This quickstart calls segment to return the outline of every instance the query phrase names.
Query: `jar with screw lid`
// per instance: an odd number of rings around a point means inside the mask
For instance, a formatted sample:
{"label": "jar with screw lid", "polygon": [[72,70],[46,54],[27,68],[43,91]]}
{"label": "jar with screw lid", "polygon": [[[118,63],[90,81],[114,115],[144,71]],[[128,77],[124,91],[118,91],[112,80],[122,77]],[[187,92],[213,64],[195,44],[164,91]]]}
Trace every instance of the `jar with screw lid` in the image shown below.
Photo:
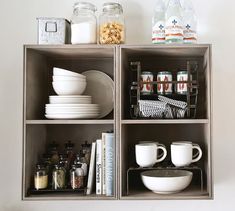
{"label": "jar with screw lid", "polygon": [[70,171],[70,184],[72,189],[79,189],[84,187],[84,172],[82,167],[81,164],[75,164],[73,165],[72,166],[72,167]]}
{"label": "jar with screw lid", "polygon": [[56,190],[57,189],[64,189],[66,186],[66,172],[63,166],[59,164],[55,164],[57,165],[54,165],[54,168],[52,174],[52,189]]}
{"label": "jar with screw lid", "polygon": [[100,45],[101,44],[121,44],[125,43],[125,29],[124,18],[123,9],[121,5],[117,3],[104,3],[103,6],[103,11],[100,17],[99,36]]}
{"label": "jar with screw lid", "polygon": [[36,190],[45,189],[48,187],[48,173],[46,169],[44,164],[38,164],[37,163],[35,172],[34,177],[34,186]]}
{"label": "jar with screw lid", "polygon": [[77,2],[74,4],[74,8],[73,15],[71,21],[71,43],[74,44],[92,44],[97,43],[97,21],[95,13],[96,12],[96,8],[93,4],[86,2]]}

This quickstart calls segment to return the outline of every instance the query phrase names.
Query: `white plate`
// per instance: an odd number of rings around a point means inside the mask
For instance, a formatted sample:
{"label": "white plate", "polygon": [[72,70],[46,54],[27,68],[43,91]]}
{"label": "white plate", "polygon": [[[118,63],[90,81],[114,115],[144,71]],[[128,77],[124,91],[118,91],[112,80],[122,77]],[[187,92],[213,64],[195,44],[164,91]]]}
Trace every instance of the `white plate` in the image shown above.
{"label": "white plate", "polygon": [[46,107],[56,108],[60,107],[59,108],[61,107],[66,108],[72,108],[70,107],[77,108],[97,108],[101,107],[97,104],[46,104],[45,108]]}
{"label": "white plate", "polygon": [[113,110],[114,102],[114,83],[112,79],[106,74],[100,71],[95,70],[92,70],[88,71],[81,73],[86,76],[87,80],[87,86],[85,90],[84,94],[93,96],[92,97],[92,102],[100,105],[101,113],[99,117],[100,118],[102,118],[106,116]]}
{"label": "white plate", "polygon": [[68,99],[72,98],[81,99],[87,98],[91,98],[91,96],[85,95],[68,95],[64,96],[52,95],[53,96],[49,96],[49,98],[57,98],[55,99],[59,98],[57,99],[66,98],[64,99],[70,98]]}
{"label": "white plate", "polygon": [[61,113],[76,112],[88,113],[91,112],[96,112],[100,113],[100,109],[99,108],[91,109],[84,108],[80,109],[82,108],[76,109],[78,108],[71,108],[73,109],[69,108],[47,108],[45,109],[46,113]]}
{"label": "white plate", "polygon": [[91,104],[92,102],[91,97],[89,98],[49,98],[49,103],[52,104]]}
{"label": "white plate", "polygon": [[100,115],[98,114],[80,114],[74,113],[72,114],[45,114],[45,117],[49,119],[89,119],[96,118]]}

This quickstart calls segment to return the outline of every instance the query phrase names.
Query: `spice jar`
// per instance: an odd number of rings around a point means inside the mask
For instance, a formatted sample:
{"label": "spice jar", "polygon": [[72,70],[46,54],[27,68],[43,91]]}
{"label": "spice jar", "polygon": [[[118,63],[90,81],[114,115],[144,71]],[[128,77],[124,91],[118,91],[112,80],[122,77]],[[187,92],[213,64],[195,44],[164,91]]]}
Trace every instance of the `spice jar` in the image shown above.
{"label": "spice jar", "polygon": [[59,161],[58,145],[57,143],[53,141],[51,144],[49,144],[48,154],[52,155],[51,156],[51,160],[52,164],[57,164]]}
{"label": "spice jar", "polygon": [[47,188],[48,184],[48,175],[47,171],[45,167],[46,166],[42,164],[38,164],[37,163],[35,172],[34,177],[34,186],[36,190],[44,189]]}
{"label": "spice jar", "polygon": [[97,21],[95,13],[96,12],[96,8],[93,4],[86,2],[78,2],[74,4],[74,8],[73,15],[71,21],[71,43],[74,44],[86,44],[97,43]]}
{"label": "spice jar", "polygon": [[86,140],[85,143],[81,145],[82,147],[82,152],[84,155],[85,160],[88,165],[90,162],[91,148],[91,144],[89,144]]}
{"label": "spice jar", "polygon": [[52,189],[61,189],[65,188],[66,185],[65,176],[66,175],[64,167],[60,166],[62,165],[54,165],[54,168],[52,174]]}
{"label": "spice jar", "polygon": [[[161,82],[157,84],[157,93],[161,95],[171,95],[173,93],[172,84],[173,83],[166,83],[169,82],[167,81],[172,82],[172,73],[168,71],[161,71],[163,72],[159,72],[157,76],[157,82]],[[162,82],[164,83],[161,83]]]}
{"label": "spice jar", "polygon": [[48,175],[48,186],[51,186],[52,179],[51,174],[52,176],[52,166],[53,168],[51,160],[51,155],[49,154],[43,154],[43,156],[41,160],[41,163],[44,165]]}
{"label": "spice jar", "polygon": [[70,171],[70,184],[72,189],[79,189],[84,187],[84,172],[81,166],[81,164],[74,164],[73,166],[72,164],[72,169]]}
{"label": "spice jar", "polygon": [[67,141],[69,142],[66,142],[64,146],[65,146],[65,154],[67,154],[67,159],[69,168],[70,168],[76,158],[76,155],[74,151],[74,145],[71,141]]}
{"label": "spice jar", "polygon": [[103,12],[100,17],[99,36],[100,45],[101,44],[123,44],[125,41],[125,30],[124,19],[123,10],[121,5],[117,3],[104,3],[103,6]]}
{"label": "spice jar", "polygon": [[76,164],[81,165],[81,169],[82,168],[84,172],[84,176],[87,176],[88,168],[88,162],[87,164],[84,156],[86,156],[81,152],[77,154],[77,157],[75,161],[74,160],[74,164]]}

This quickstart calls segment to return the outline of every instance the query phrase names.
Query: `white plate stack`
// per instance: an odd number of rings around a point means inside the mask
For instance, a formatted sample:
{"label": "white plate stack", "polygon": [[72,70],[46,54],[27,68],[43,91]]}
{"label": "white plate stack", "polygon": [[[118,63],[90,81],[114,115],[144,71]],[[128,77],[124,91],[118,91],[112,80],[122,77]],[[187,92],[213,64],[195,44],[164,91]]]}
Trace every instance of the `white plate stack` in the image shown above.
{"label": "white plate stack", "polygon": [[96,118],[100,116],[100,106],[97,104],[92,104],[92,97],[88,96],[82,95],[86,88],[87,83],[86,80],[86,76],[73,72],[59,68],[53,68],[53,81],[52,83],[54,91],[59,95],[57,96],[49,96],[49,104],[46,104],[45,108],[46,114],[45,113],[46,118],[51,119],[87,119]]}

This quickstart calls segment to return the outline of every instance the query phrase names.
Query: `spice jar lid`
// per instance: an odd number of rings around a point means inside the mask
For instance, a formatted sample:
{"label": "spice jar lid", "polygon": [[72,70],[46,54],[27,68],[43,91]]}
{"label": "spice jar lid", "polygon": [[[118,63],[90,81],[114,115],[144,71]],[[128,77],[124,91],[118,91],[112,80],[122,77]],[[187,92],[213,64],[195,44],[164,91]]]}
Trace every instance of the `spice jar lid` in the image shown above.
{"label": "spice jar lid", "polygon": [[59,145],[54,141],[53,142],[49,144],[49,149],[57,149]]}
{"label": "spice jar lid", "polygon": [[92,146],[90,145],[92,144],[88,143],[88,141],[85,141],[85,143],[80,145],[84,148],[88,148]]}
{"label": "spice jar lid", "polygon": [[103,6],[103,12],[106,12],[110,10],[114,10],[117,9],[121,11],[119,12],[123,12],[123,8],[122,8],[121,4],[113,2],[106,2],[108,3],[104,3]]}
{"label": "spice jar lid", "polygon": [[74,5],[74,9],[87,9],[92,11],[95,12],[97,11],[97,8],[95,7],[96,6],[88,2],[76,2]]}
{"label": "spice jar lid", "polygon": [[69,141],[64,144],[65,146],[65,148],[73,148],[75,146],[74,143],[73,143],[70,141]]}

